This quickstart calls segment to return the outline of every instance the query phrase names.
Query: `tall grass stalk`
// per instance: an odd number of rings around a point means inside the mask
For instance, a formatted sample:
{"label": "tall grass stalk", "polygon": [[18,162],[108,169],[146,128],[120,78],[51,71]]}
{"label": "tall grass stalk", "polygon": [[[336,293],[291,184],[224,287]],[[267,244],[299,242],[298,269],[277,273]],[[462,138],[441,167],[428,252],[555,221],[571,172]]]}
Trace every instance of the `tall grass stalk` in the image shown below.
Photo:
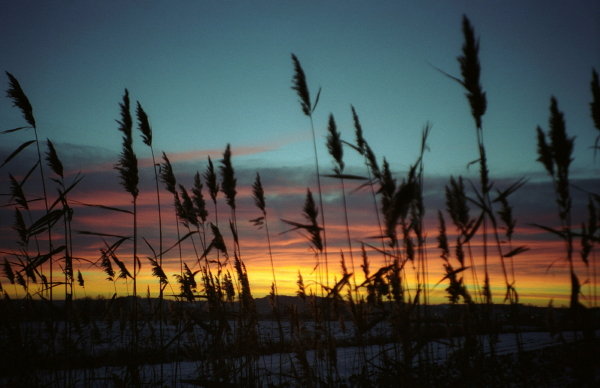
{"label": "tall grass stalk", "polygon": [[[326,229],[321,182],[316,137],[314,126],[313,114],[318,104],[321,91],[320,88],[314,102],[311,101],[310,94],[306,81],[306,77],[298,58],[293,54],[291,54],[294,70],[293,84],[292,89],[296,91],[298,96],[302,111],[309,118],[311,127],[317,184],[319,199],[319,206],[321,214],[321,221],[323,237],[323,249],[325,265],[325,284],[329,288],[329,270],[327,244]],[[320,267],[318,269],[321,273],[320,260],[317,265]]]}
{"label": "tall grass stalk", "polygon": [[267,245],[271,268],[272,271],[273,283],[275,298],[278,294],[278,289],[274,266],[271,240],[268,223],[264,191],[259,173],[257,173],[252,188],[253,197],[255,205],[260,211],[262,215],[260,217],[252,219],[251,222],[256,226],[260,228],[264,227],[267,241]]}
{"label": "tall grass stalk", "polygon": [[[175,218],[177,241],[181,241],[181,233],[179,225],[181,210],[181,202],[177,188],[177,183],[170,160],[164,152],[162,153],[163,162],[160,166],[160,177],[167,190],[173,195],[173,202],[175,210]],[[183,277],[183,257],[181,244],[178,244],[177,247],[179,255],[180,271],[179,276]]]}
{"label": "tall grass stalk", "polygon": [[[33,109],[28,98],[21,87],[17,79],[11,73],[6,72],[9,82],[9,87],[7,91],[7,95],[12,101],[14,106],[20,109],[25,120],[33,130],[34,134],[37,156],[37,167],[39,168],[45,211],[47,215],[49,212],[49,204],[41,152],[39,138],[35,119],[33,113]],[[51,302],[53,299],[53,258],[49,257],[49,277],[50,284],[49,291],[49,295]],[[53,251],[52,231],[51,227],[47,224],[48,248],[48,253]],[[27,127],[15,128],[16,131]],[[15,130],[8,130],[10,132]],[[15,155],[14,152],[11,157]]]}
{"label": "tall grass stalk", "polygon": [[565,244],[565,251],[571,284],[570,308],[575,309],[581,307],[579,300],[580,288],[580,283],[575,271],[573,256],[574,247],[571,214],[572,199],[570,194],[569,169],[572,159],[572,153],[575,139],[568,137],[563,113],[559,110],[557,100],[552,96],[550,104],[549,134],[545,134],[541,127],[536,127],[538,146],[538,161],[543,164],[553,183],[561,227],[558,231],[551,228],[540,226],[545,229],[557,234],[562,238]]}
{"label": "tall grass stalk", "polygon": [[350,179],[363,179],[360,177],[344,174],[345,164],[343,160],[343,150],[341,136],[337,129],[337,126],[333,114],[330,114],[329,119],[328,126],[327,147],[329,152],[333,159],[334,165],[333,170],[334,174],[330,176],[337,179],[340,181],[344,215],[344,220],[346,232],[346,236],[348,247],[348,253],[350,257],[355,290],[357,293],[356,270],[354,262],[354,257],[351,240],[350,227],[348,215],[348,210],[345,186],[345,178]]}
{"label": "tall grass stalk", "polygon": [[132,343],[134,351],[137,351],[137,338],[138,332],[137,321],[138,317],[137,286],[137,276],[140,265],[138,255],[137,237],[138,239],[137,200],[139,192],[138,185],[139,179],[137,158],[133,148],[132,126],[133,126],[130,110],[129,90],[125,89],[122,102],[118,105],[120,106],[121,119],[116,121],[119,125],[119,131],[123,133],[122,142],[122,151],[118,162],[114,167],[119,171],[122,187],[132,196],[133,230],[133,314],[132,337]]}
{"label": "tall grass stalk", "polygon": [[361,123],[353,105],[351,108],[355,130],[356,145],[354,145],[344,142],[346,144],[357,151],[363,157],[367,172],[367,181],[366,185],[369,187],[373,203],[373,207],[379,233],[379,239],[381,243],[381,252],[383,253],[385,266],[389,264],[389,258],[386,252],[385,237],[382,225],[379,209],[377,202],[377,195],[375,189],[375,183],[381,184],[381,172],[379,168],[378,163],[373,151],[364,137]]}
{"label": "tall grass stalk", "polygon": [[[163,261],[163,228],[160,193],[159,182],[159,171],[158,171],[160,164],[157,164],[155,157],[154,149],[152,141],[153,137],[152,127],[151,127],[148,116],[138,100],[136,110],[136,114],[138,122],[138,129],[142,136],[143,143],[150,148],[154,175],[157,206],[158,227],[159,237],[158,264],[162,269]],[[161,306],[161,312],[162,310],[162,304],[164,287],[159,283],[159,298]]]}

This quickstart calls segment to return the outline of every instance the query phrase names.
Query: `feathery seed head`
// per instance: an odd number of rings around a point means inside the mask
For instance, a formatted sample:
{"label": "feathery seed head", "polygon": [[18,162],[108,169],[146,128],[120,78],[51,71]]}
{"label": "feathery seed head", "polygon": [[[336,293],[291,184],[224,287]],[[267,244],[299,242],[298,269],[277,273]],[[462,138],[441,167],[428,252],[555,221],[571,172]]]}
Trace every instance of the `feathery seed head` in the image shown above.
{"label": "feathery seed head", "polygon": [[479,41],[475,36],[474,30],[468,18],[463,14],[462,27],[463,34],[465,40],[462,48],[463,54],[458,59],[461,69],[463,87],[467,90],[467,97],[471,107],[472,114],[476,122],[478,128],[482,127],[481,118],[485,113],[487,105],[486,96],[480,84],[480,74],[481,70],[478,56],[479,46]]}
{"label": "feathery seed head", "polygon": [[213,202],[216,203],[216,199],[220,189],[213,163],[209,155],[208,158],[208,163],[207,168],[204,174],[204,178],[206,182],[207,188],[208,186],[210,196]]}
{"label": "feathery seed head", "polygon": [[340,134],[337,129],[333,114],[330,114],[329,118],[328,127],[327,145],[329,153],[334,159],[337,165],[334,169],[336,173],[341,174],[344,169],[343,155],[343,151],[341,139]]}
{"label": "feathery seed head", "polygon": [[135,199],[139,193],[138,188],[138,180],[139,182],[138,171],[137,158],[133,150],[132,139],[132,121],[130,111],[129,97],[128,90],[125,89],[123,100],[119,105],[121,110],[121,120],[116,120],[119,124],[119,129],[123,134],[123,148],[118,162],[115,167],[120,173],[121,183],[127,192],[129,192]]}
{"label": "feathery seed head", "polygon": [[458,177],[458,181],[451,177],[449,186],[446,186],[446,202],[447,210],[456,226],[464,233],[468,230],[470,222],[469,209],[467,202],[467,198],[462,177]]}
{"label": "feathery seed head", "polygon": [[293,54],[291,54],[292,59],[294,67],[293,85],[292,89],[296,91],[300,100],[301,107],[303,112],[306,116],[310,116],[312,113],[309,90],[306,83],[306,79],[305,74],[297,57]]}
{"label": "feathery seed head", "polygon": [[24,118],[31,127],[36,128],[36,123],[32,111],[32,107],[28,99],[16,78],[10,73],[6,72],[9,79],[9,88],[7,91],[7,96],[13,101],[13,106],[18,107],[21,111]]}
{"label": "feathery seed head", "polygon": [[259,173],[258,174],[257,172],[255,181],[253,185],[253,196],[256,206],[261,210],[264,215],[265,212],[266,204],[265,200],[263,187],[261,181]]}
{"label": "feathery seed head", "polygon": [[310,240],[313,245],[317,250],[317,251],[322,252],[323,246],[321,235],[321,229],[318,224],[317,220],[318,212],[313,196],[310,190],[311,189],[307,189],[307,193],[303,209],[303,214],[305,218],[309,221],[310,227],[306,229],[310,235]]}
{"label": "feathery seed head", "polygon": [[52,142],[48,138],[47,143],[48,150],[46,154],[46,160],[54,173],[62,178],[63,178],[63,167],[62,163],[59,158],[55,148]]}
{"label": "feathery seed head", "polygon": [[147,146],[152,147],[152,131],[147,114],[143,109],[139,101],[138,100],[137,105],[136,113],[138,121],[138,128],[141,132],[143,141]]}
{"label": "feathery seed head", "polygon": [[125,89],[122,102],[119,103],[120,108],[121,112],[121,120],[117,120],[117,123],[119,123],[119,129],[124,135],[124,142],[132,142],[132,120],[130,110],[130,105],[129,94],[127,89]]}
{"label": "feathery seed head", "polygon": [[192,190],[193,195],[192,197],[197,215],[202,221],[202,223],[206,222],[207,216],[208,218],[208,213],[206,209],[206,204],[202,192],[203,187],[200,176],[199,172],[196,172],[194,179],[194,186]]}
{"label": "feathery seed head", "polygon": [[173,194],[177,194],[176,187],[176,179],[173,172],[172,166],[165,152],[163,152],[163,160],[165,162],[161,165],[160,172],[160,177],[169,192]]}
{"label": "feathery seed head", "polygon": [[550,113],[550,132],[549,134],[551,142],[552,152],[558,169],[562,169],[567,170],[572,160],[571,156],[573,148],[574,138],[568,138],[566,131],[566,127],[563,114],[558,108],[558,104],[556,99],[552,96],[551,100]]}
{"label": "feathery seed head", "polygon": [[355,129],[356,145],[360,153],[363,154],[365,153],[365,140],[363,136],[363,134],[362,127],[355,109],[351,104],[351,108],[353,119]]}
{"label": "feathery seed head", "polygon": [[552,176],[554,175],[554,165],[552,151],[550,147],[546,141],[546,136],[542,129],[538,126],[536,129],[537,135],[537,148],[538,156],[537,161],[541,162],[544,166],[549,174]]}
{"label": "feathery seed head", "polygon": [[197,227],[199,224],[196,215],[196,211],[194,208],[193,203],[186,189],[183,185],[179,184],[180,193],[181,201],[181,207],[180,209],[181,213],[179,216],[187,226],[190,224]]}
{"label": "feathery seed head", "polygon": [[224,152],[220,167],[222,184],[221,191],[225,194],[227,203],[231,208],[235,210],[236,206],[235,199],[236,193],[236,180],[234,171],[231,160],[231,154],[230,145],[228,144]]}

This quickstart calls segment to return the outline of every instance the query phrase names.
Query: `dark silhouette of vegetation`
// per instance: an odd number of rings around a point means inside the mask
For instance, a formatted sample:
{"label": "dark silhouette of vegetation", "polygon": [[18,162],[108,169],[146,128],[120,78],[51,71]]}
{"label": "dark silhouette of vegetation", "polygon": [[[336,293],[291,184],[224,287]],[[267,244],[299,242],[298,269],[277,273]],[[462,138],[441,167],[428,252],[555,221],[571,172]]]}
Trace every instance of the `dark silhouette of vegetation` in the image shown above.
{"label": "dark silhouette of vegetation", "polygon": [[[519,303],[514,260],[530,248],[513,243],[517,224],[509,199],[527,182],[522,178],[501,189],[492,178],[485,149],[483,118],[489,106],[480,79],[479,40],[469,19],[462,17],[463,48],[458,59],[460,78],[444,73],[464,88],[476,129],[479,183],[460,176],[450,178],[445,187],[445,209],[437,209],[437,248],[432,248],[425,231],[424,174],[431,124],[424,125],[418,157],[402,176],[396,177],[385,157],[381,164],[365,138],[356,109],[351,105],[355,142],[344,140],[332,113],[328,116],[326,145],[333,162],[332,174],[320,174],[313,115],[321,92],[312,101],[300,60],[292,53],[292,84],[303,114],[310,118],[319,202],[308,187],[298,219],[281,219],[288,232],[298,232],[306,239],[316,259],[314,282],[298,273],[296,297],[282,295],[278,285],[277,262],[268,221],[267,190],[257,172],[251,191],[258,215],[248,221],[264,229],[272,279],[270,295],[256,299],[242,250],[243,230],[239,228],[238,186],[232,149],[228,143],[216,168],[209,156],[203,175],[196,171],[191,188],[178,180],[166,152],[156,163],[149,116],[138,101],[135,114],[144,145],[151,149],[159,238],[158,251],[138,228],[140,169],[133,140],[133,121],[127,88],[119,105],[118,129],[122,134],[122,148],[116,166],[122,188],[132,198],[130,210],[73,201],[73,195],[83,178],[78,174],[69,180],[55,144],[47,138],[45,159],[41,153],[32,105],[15,77],[8,72],[8,97],[21,112],[27,125],[3,131],[2,135],[33,128],[35,137],[19,145],[1,164],[2,169],[35,143],[38,158],[22,177],[9,173],[9,200],[6,206],[14,209],[15,248],[2,247],[2,275],[12,287],[0,286],[0,339],[4,349],[0,356],[0,386],[78,386],[110,383],[116,386],[337,386],[490,386],[561,385],[592,386],[597,385],[600,315],[597,304],[595,250],[600,237],[598,223],[599,193],[589,193],[586,220],[575,220],[570,174],[575,139],[567,134],[565,119],[554,96],[550,101],[549,132],[537,126],[538,158],[552,181],[560,226],[536,225],[562,242],[571,284],[569,309],[527,307]],[[345,247],[334,253],[328,249],[321,177],[336,181],[343,207]],[[370,191],[379,235],[356,240],[347,200],[351,183]],[[131,234],[121,236],[109,230],[73,231],[76,205],[131,218]],[[115,289],[110,299],[86,297],[86,276],[97,267]],[[170,242],[163,223],[159,180],[173,197],[176,237]],[[159,286],[158,299],[142,296],[137,283],[142,270],[142,251]],[[527,330],[557,336],[561,345],[528,351],[524,338]],[[489,262],[494,255],[500,267],[505,291],[502,303],[494,303]],[[95,238],[100,256],[96,259],[78,257],[76,237]],[[598,74],[592,70],[590,116],[600,131]],[[348,174],[344,158],[348,151],[357,153],[365,161],[366,176]],[[443,283],[448,304],[431,305],[430,292]],[[42,194],[30,193],[26,184],[39,168]],[[515,353],[502,354],[499,342],[508,335],[516,341]],[[162,259],[179,257],[179,273],[169,274]],[[443,267],[442,279],[429,279],[431,266]],[[229,207],[228,223],[219,220],[218,205]],[[64,285],[64,301],[53,297],[53,288]],[[329,259],[336,257],[340,272],[330,271]],[[32,202],[44,199],[44,209],[33,209]],[[189,258],[181,252],[189,244],[195,255]],[[116,282],[125,282],[125,293],[118,294]],[[45,185],[51,182],[57,190],[53,196]],[[193,375],[183,372],[191,363]],[[43,162],[52,174],[44,174]]]}

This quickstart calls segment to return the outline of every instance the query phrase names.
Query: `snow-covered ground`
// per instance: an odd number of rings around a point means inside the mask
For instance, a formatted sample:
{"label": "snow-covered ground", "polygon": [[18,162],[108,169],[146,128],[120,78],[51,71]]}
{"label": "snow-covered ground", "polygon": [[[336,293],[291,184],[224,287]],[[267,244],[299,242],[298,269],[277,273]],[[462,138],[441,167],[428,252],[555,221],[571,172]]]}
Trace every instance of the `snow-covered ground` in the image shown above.
{"label": "snow-covered ground", "polygon": [[[293,376],[301,375],[303,365],[318,373],[325,373],[322,368],[333,367],[325,365],[323,356],[306,344],[292,353],[273,353],[258,357],[254,364],[267,384],[293,380]],[[88,354],[98,356],[125,347],[130,341],[131,330],[127,325],[111,324],[104,322],[90,322],[84,326],[72,327],[69,336],[71,343]],[[62,386],[72,382],[75,386],[104,387],[126,379],[129,373],[126,367],[106,365],[101,367],[64,370],[59,368],[35,370],[31,372],[41,384],[47,383],[54,386]],[[367,365],[374,368],[385,359],[402,359],[402,350],[399,344],[386,343],[377,345],[355,346],[336,346],[337,365],[332,369],[337,378],[346,381]],[[159,364],[144,363],[138,370],[141,381],[159,385],[184,387],[196,385],[185,381],[201,378],[202,362],[186,360]],[[208,337],[206,331],[197,325],[182,327],[167,325],[160,326],[155,323],[140,323],[139,337],[141,345],[148,349],[158,348],[167,341],[160,341],[161,337],[171,340],[171,348],[199,345]],[[421,357],[429,362],[443,364],[455,350],[460,349],[464,339],[459,337],[432,341],[425,344],[420,348],[420,353],[413,358],[413,363],[417,365]],[[522,350],[529,351],[576,340],[578,336],[572,332],[564,332],[555,337],[546,332],[522,332],[520,338]],[[20,328],[38,344],[43,344],[44,351],[50,351],[51,343],[47,333],[64,333],[53,338],[58,349],[65,344],[65,323],[57,323],[51,328],[41,323],[31,323]],[[301,323],[301,331],[293,332],[290,322],[283,322],[281,329],[286,341],[307,340],[323,329],[310,321]],[[517,336],[511,333],[498,334],[493,346],[496,355],[518,353]],[[274,321],[259,321],[258,332],[261,344],[277,344],[279,340],[279,325]],[[349,343],[354,337],[350,324],[344,325],[332,321],[330,329],[337,343]],[[370,332],[371,336],[389,333],[389,327],[380,324]],[[490,354],[490,341],[488,336],[481,336],[480,341],[486,354]],[[243,359],[233,356],[227,361],[234,365],[242,365]],[[0,386],[7,386],[11,381],[9,377],[0,377]],[[232,329],[236,326],[234,322],[229,322]]]}

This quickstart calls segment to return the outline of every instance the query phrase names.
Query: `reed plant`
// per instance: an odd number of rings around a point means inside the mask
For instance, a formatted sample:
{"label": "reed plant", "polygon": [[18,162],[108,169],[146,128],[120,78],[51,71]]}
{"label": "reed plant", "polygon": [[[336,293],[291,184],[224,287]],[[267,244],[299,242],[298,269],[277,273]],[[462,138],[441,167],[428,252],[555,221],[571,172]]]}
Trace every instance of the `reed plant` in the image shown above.
{"label": "reed plant", "polygon": [[[332,174],[320,175],[313,115],[321,93],[312,101],[301,64],[293,53],[293,89],[297,93],[303,114],[310,118],[319,197],[317,202],[307,187],[298,219],[283,218],[284,234],[293,231],[302,234],[316,260],[314,282],[298,274],[296,298],[291,303],[281,293],[283,279],[278,275],[263,183],[258,172],[250,191],[259,216],[250,220],[255,227],[264,228],[272,280],[270,292],[271,313],[259,309],[244,256],[238,182],[229,143],[216,167],[209,156],[205,173],[195,172],[191,188],[178,181],[166,152],[159,165],[155,159],[150,119],[138,101],[135,113],[142,140],[151,150],[157,206],[158,250],[138,229],[139,170],[133,143],[133,121],[127,89],[119,106],[122,149],[116,166],[123,190],[132,198],[131,210],[74,202],[72,194],[83,178],[66,174],[54,143],[47,139],[45,159],[51,181],[59,192],[54,200],[43,191],[47,204],[43,212],[33,210],[32,202],[42,200],[26,186],[43,161],[38,150],[38,161],[23,175],[8,174],[9,207],[13,210],[17,249],[2,251],[2,275],[12,287],[0,283],[0,334],[5,351],[0,358],[0,385],[93,385],[100,379],[119,385],[177,386],[185,383],[200,386],[398,386],[509,385],[542,363],[522,351],[516,258],[529,249],[515,237],[517,222],[510,200],[526,182],[522,178],[500,189],[492,180],[483,139],[483,120],[488,104],[480,80],[479,43],[469,19],[463,17],[462,30],[465,41],[459,61],[461,77],[452,77],[465,88],[477,135],[479,184],[462,177],[450,177],[444,189],[445,209],[437,211],[437,244],[443,273],[436,286],[443,283],[450,306],[437,316],[431,306],[431,249],[428,243],[425,185],[425,157],[432,126],[424,125],[418,156],[405,172],[396,172],[386,157],[380,162],[365,139],[357,111],[351,106],[356,143],[344,141],[332,113],[328,119],[326,145],[333,162]],[[582,289],[596,277],[593,261],[598,240],[598,194],[589,193],[586,220],[576,227],[570,173],[574,140],[569,136],[556,99],[550,99],[550,132],[538,128],[538,159],[549,174],[555,190],[560,227],[538,226],[563,240],[571,285],[570,306],[589,335],[598,320],[583,307]],[[329,269],[327,228],[320,177],[338,179],[345,231],[337,273]],[[73,206],[92,206],[104,212],[118,212],[132,218],[132,236],[98,231],[72,231]],[[113,297],[107,300],[89,300],[91,268],[73,252],[79,245],[76,235],[100,237],[96,265],[113,287]],[[368,187],[373,203],[377,235],[359,237],[351,219],[347,195]],[[494,353],[496,330],[503,323],[515,330],[519,355],[517,362]],[[177,240],[166,246],[159,179],[173,198]],[[510,309],[493,306],[490,270],[495,249]],[[138,298],[142,252],[147,252],[148,272],[158,281],[158,310],[147,289],[148,299]],[[36,129],[31,106],[15,78],[9,76],[9,97],[21,111],[29,128]],[[367,176],[350,175],[343,156],[348,147],[363,157]],[[63,281],[65,288],[65,314],[54,306],[49,311],[46,295]],[[598,128],[598,75],[592,71],[592,118]],[[25,141],[5,159],[2,168],[39,140]],[[64,280],[59,282],[41,267],[59,262]],[[437,360],[434,341],[448,345],[446,361]],[[194,363],[197,378],[183,379],[183,362]],[[28,370],[43,365],[54,372],[51,377],[39,377]],[[167,260],[179,255],[179,273],[169,274]],[[183,243],[192,242],[196,263],[184,254]],[[594,341],[586,334],[585,354],[594,355]],[[219,220],[218,208],[229,207],[228,223]],[[278,335],[262,330],[275,317]],[[63,318],[65,330],[64,341],[54,341]],[[41,248],[41,236],[47,233],[50,249]],[[23,300],[9,300],[12,288],[15,296],[24,295]],[[582,280],[581,264],[587,269],[587,280]],[[492,355],[483,346],[487,334]],[[38,312],[46,317],[37,329]],[[180,288],[166,296],[167,287]],[[482,241],[481,253],[475,244],[477,238]],[[127,292],[118,292],[122,281]],[[180,223],[188,232],[180,235]],[[125,252],[131,242],[134,253]],[[142,238],[147,250],[137,245]],[[335,215],[327,208],[327,219]],[[348,182],[357,182],[354,191]]]}
{"label": "reed plant", "polygon": [[[133,123],[130,110],[129,92],[126,88],[122,100],[119,104],[121,119],[116,121],[119,125],[118,130],[123,133],[122,142],[122,150],[118,161],[115,168],[119,173],[121,184],[126,192],[130,193],[132,200],[132,215],[133,219],[132,232],[133,253],[132,251],[133,271],[131,275],[133,283],[133,311],[131,327],[131,344],[133,352],[137,354],[138,348],[138,315],[137,282],[138,268],[142,268],[138,256],[138,224],[137,201],[139,192],[138,185],[139,181],[137,157],[133,149],[133,136],[132,131]],[[135,377],[136,366],[132,365],[132,372]]]}
{"label": "reed plant", "polygon": [[[325,269],[325,284],[329,287],[329,269],[326,232],[326,227],[323,203],[323,196],[320,176],[320,172],[316,137],[314,125],[313,114],[318,104],[321,91],[320,87],[314,101],[311,100],[310,93],[307,83],[304,71],[298,59],[295,54],[291,54],[294,69],[293,84],[292,88],[297,93],[302,111],[310,120],[311,132],[312,135],[316,177],[319,200],[319,205],[321,216],[321,223],[323,227],[323,249]],[[320,257],[317,255],[317,266],[320,266]],[[318,268],[318,272],[321,273],[321,268]],[[323,283],[322,279],[318,280]]]}

